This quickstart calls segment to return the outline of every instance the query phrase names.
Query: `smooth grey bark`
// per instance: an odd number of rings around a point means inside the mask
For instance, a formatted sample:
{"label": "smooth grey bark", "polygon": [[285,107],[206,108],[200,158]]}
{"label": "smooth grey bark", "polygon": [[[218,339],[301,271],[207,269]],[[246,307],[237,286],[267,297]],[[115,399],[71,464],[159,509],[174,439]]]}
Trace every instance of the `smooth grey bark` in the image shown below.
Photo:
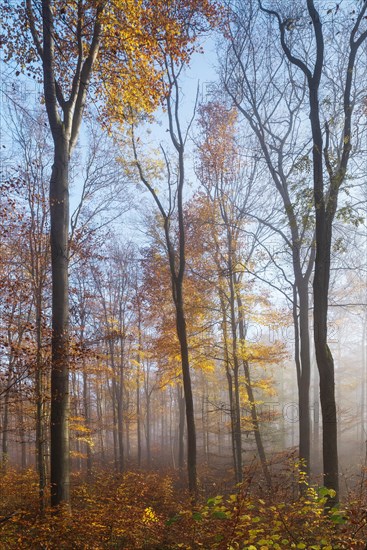
{"label": "smooth grey bark", "polygon": [[68,424],[69,412],[69,342],[68,325],[69,321],[68,284],[68,260],[69,200],[69,170],[70,156],[77,139],[83,114],[92,69],[98,54],[101,32],[100,16],[104,5],[97,7],[91,41],[85,56],[82,41],[82,12],[77,9],[78,31],[77,41],[78,49],[77,61],[68,100],[65,99],[58,79],[62,79],[62,75],[57,75],[56,53],[58,46],[55,42],[55,18],[52,0],[42,0],[42,36],[40,36],[35,19],[33,0],[26,0],[27,17],[34,44],[42,65],[45,104],[54,145],[54,161],[50,183],[50,208],[51,228],[50,232],[52,279],[52,334],[51,399],[51,505],[56,506],[62,503],[68,504],[70,499],[69,432]]}
{"label": "smooth grey bark", "polygon": [[69,316],[68,275],[68,235],[69,213],[69,193],[68,189],[69,175],[69,144],[62,129],[53,130],[55,144],[54,161],[50,184],[51,251],[52,281],[52,358],[51,381],[51,455],[50,459],[51,469],[51,503],[56,506],[62,502],[69,502],[70,497],[69,431],[68,423],[69,413],[69,343],[68,322]]}

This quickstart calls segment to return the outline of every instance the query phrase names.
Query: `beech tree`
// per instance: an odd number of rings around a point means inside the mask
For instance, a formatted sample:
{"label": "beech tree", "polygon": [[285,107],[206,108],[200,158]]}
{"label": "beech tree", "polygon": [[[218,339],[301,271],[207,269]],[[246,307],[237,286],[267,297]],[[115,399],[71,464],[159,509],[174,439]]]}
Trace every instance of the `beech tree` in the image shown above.
{"label": "beech tree", "polygon": [[[281,50],[287,65],[299,72],[304,79],[306,87],[310,112],[311,154],[313,181],[313,194],[315,221],[315,268],[313,284],[314,298],[314,339],[317,363],[320,376],[320,396],[323,419],[323,453],[325,485],[338,493],[338,465],[336,417],[333,358],[328,345],[327,315],[333,223],[337,209],[339,194],[346,176],[352,146],[353,115],[358,95],[357,79],[359,56],[367,37],[364,22],[367,5],[364,1],[352,14],[340,9],[338,4],[326,14],[331,16],[333,25],[328,26],[324,18],[322,6],[312,0],[307,0],[306,7],[297,4],[292,12],[282,3],[277,10],[267,6],[265,2],[259,2],[260,10],[274,18],[278,27]],[[338,112],[333,120],[325,118],[320,101],[326,95],[321,93],[322,85],[326,91],[329,83],[335,75],[331,74],[335,53],[325,45],[326,37],[334,37],[337,24],[345,39],[347,63],[341,64],[342,86],[339,90],[339,97],[343,105],[342,113]],[[339,153],[335,159],[333,145],[341,143]],[[239,97],[240,88],[233,92],[231,97]],[[245,34],[252,29],[242,28]],[[335,119],[339,119],[340,127],[335,124]],[[263,134],[259,134],[259,140],[264,139]],[[238,56],[238,62],[241,69],[241,60]],[[285,208],[289,217],[290,208]],[[345,17],[349,22],[345,28]],[[311,24],[312,33],[307,32]],[[355,12],[355,19],[350,18]]]}
{"label": "beech tree", "polygon": [[68,328],[68,286],[69,176],[70,158],[77,141],[92,77],[98,60],[98,93],[106,99],[106,112],[113,118],[122,114],[126,102],[139,110],[151,111],[164,93],[158,63],[163,61],[165,48],[176,58],[189,56],[193,37],[179,31],[191,20],[200,21],[203,13],[210,17],[215,15],[215,10],[207,0],[192,0],[179,5],[154,2],[149,7],[134,2],[114,3],[111,10],[104,1],[90,4],[81,0],[76,4],[66,4],[62,1],[42,0],[41,11],[33,0],[27,0],[25,5],[15,3],[7,6],[4,21],[8,34],[5,44],[7,61],[13,58],[20,66],[21,70],[28,71],[43,83],[44,99],[54,146],[54,162],[50,183],[52,295],[51,445],[51,499],[53,506],[69,500],[69,446],[68,423],[69,405]]}

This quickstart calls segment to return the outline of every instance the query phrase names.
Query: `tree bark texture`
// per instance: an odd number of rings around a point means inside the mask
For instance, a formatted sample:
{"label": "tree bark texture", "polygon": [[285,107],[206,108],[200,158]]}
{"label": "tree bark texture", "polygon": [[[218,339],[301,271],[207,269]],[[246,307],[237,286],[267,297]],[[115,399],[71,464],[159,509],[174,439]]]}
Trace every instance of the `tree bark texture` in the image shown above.
{"label": "tree bark texture", "polygon": [[50,183],[51,252],[52,272],[52,360],[51,383],[51,502],[53,506],[69,501],[69,431],[68,427],[69,407],[69,344],[68,325],[69,311],[68,288],[68,243],[69,209],[68,173],[69,165],[69,144],[61,128],[55,141],[54,163]]}

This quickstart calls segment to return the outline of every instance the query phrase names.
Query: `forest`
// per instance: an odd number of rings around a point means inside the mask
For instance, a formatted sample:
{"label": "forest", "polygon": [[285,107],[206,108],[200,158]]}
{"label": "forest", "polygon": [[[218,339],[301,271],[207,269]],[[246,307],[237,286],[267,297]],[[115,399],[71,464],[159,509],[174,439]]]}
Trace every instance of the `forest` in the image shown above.
{"label": "forest", "polygon": [[367,34],[367,0],[2,0],[0,16],[0,297],[0,549],[253,550],[367,550],[367,542]]}

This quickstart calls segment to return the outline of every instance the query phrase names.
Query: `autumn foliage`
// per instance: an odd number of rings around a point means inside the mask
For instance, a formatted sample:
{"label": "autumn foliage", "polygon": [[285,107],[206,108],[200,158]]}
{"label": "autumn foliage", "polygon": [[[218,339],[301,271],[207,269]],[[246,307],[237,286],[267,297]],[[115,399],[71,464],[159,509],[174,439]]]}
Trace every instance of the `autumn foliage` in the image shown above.
{"label": "autumn foliage", "polygon": [[[322,1],[284,2],[223,2],[212,0],[16,0],[3,4],[0,44],[9,85],[3,90],[5,139],[1,143],[0,238],[0,549],[251,550],[367,550],[366,426],[367,331],[365,274],[362,253],[365,240],[362,211],[366,204],[362,141],[365,137],[365,74],[367,0],[350,10],[343,2],[324,9]],[[193,55],[201,51],[208,32],[223,28],[218,55],[218,81],[210,90],[199,86],[192,101],[185,82]],[[15,83],[31,84],[34,97],[18,98]],[[337,340],[331,339],[331,321],[339,331]]]}
{"label": "autumn foliage", "polygon": [[78,474],[73,475],[72,512],[61,510],[57,513],[47,510],[40,516],[37,507],[37,481],[33,470],[19,472],[10,469],[1,481],[0,508],[0,531],[3,548],[45,549],[70,548],[78,550],[120,548],[135,550],[217,549],[222,550],[284,550],[288,549],[331,550],[364,549],[366,514],[361,504],[366,492],[365,483],[361,484],[357,492],[348,494],[347,507],[325,514],[323,508],[329,491],[324,488],[308,487],[304,497],[297,499],[291,498],[295,483],[302,481],[298,476],[296,466],[292,465],[275,478],[275,491],[270,495],[256,488],[256,474],[250,467],[246,471],[246,478],[243,483],[224,495],[204,494],[193,508],[184,492],[178,488],[178,480],[175,475],[150,472],[144,473],[133,471],[117,476],[105,471],[95,472],[92,482],[87,482]]}

